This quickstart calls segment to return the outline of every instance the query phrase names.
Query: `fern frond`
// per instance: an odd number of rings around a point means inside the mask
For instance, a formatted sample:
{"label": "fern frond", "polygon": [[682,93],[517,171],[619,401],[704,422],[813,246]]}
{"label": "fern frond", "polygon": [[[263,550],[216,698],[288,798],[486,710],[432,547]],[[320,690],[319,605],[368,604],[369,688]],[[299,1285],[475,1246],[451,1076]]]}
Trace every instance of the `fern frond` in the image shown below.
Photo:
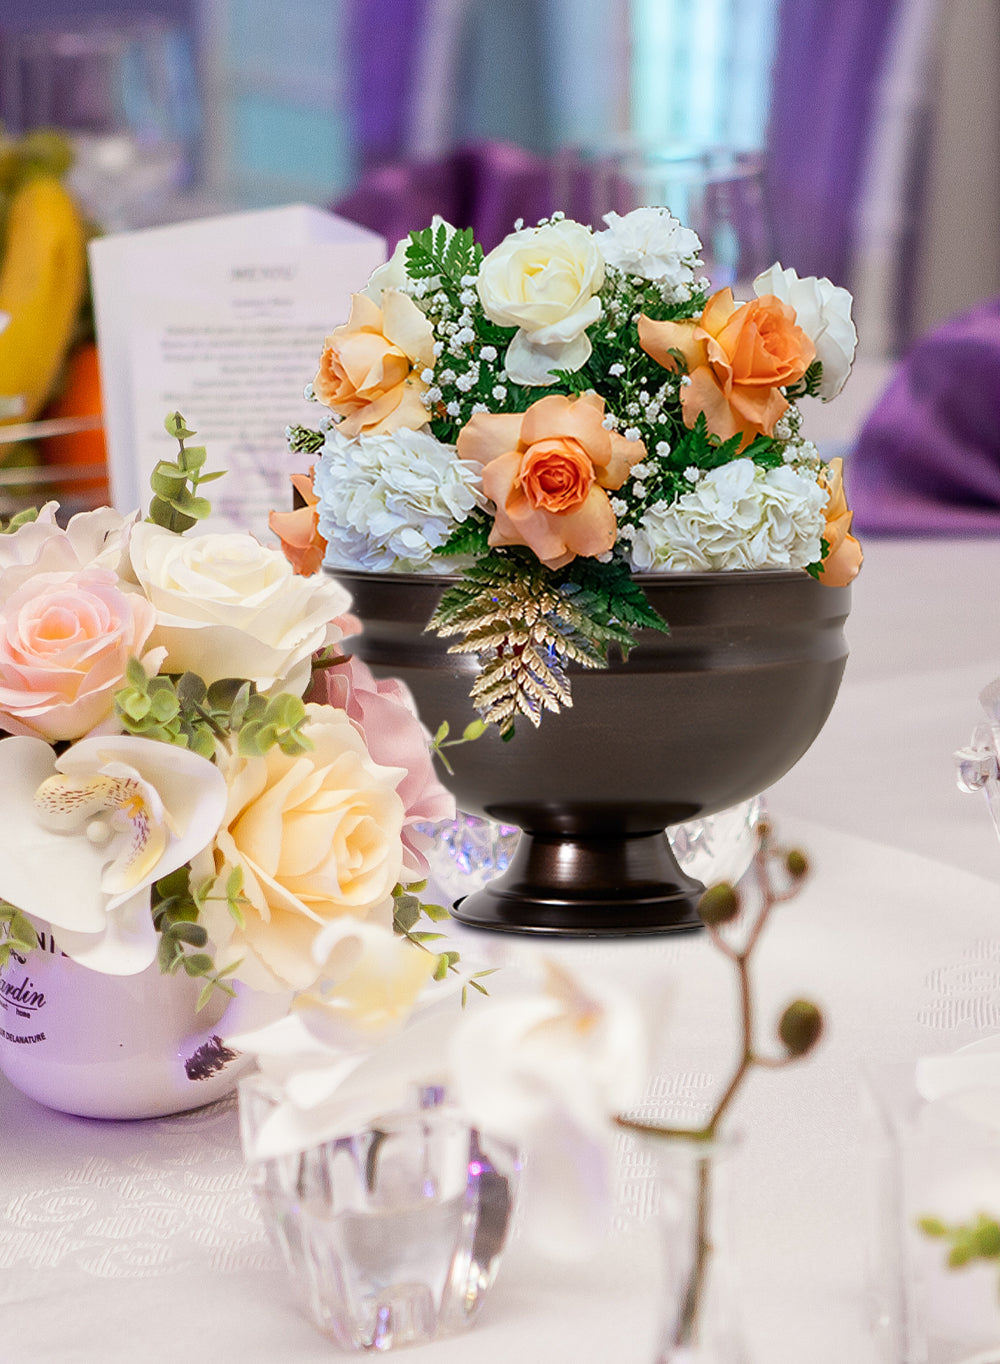
{"label": "fern frond", "polygon": [[461,582],[446,590],[428,627],[444,638],[461,637],[448,652],[477,655],[481,668],[471,691],[473,702],[485,721],[499,725],[501,735],[509,732],[519,712],[537,726],[545,710],[556,712],[573,704],[567,666],[606,667],[610,643],[617,643],[624,652],[631,643],[635,626],[664,625],[632,581],[623,565],[575,561],[572,570],[550,571],[524,550],[495,550],[466,571]]}

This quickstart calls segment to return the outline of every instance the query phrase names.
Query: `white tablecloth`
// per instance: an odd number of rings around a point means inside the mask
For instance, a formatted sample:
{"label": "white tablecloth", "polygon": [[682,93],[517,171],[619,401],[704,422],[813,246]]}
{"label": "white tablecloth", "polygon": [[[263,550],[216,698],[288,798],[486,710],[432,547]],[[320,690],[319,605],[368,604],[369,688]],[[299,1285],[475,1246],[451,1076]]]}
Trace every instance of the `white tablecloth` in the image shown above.
{"label": "white tablecloth", "polygon": [[[735,1202],[736,1246],[747,1335],[755,1364],[873,1364],[877,1357],[866,1315],[859,1066],[868,1059],[905,1059],[948,1049],[1000,1028],[1000,852],[983,801],[955,790],[952,756],[979,720],[977,691],[1000,670],[1000,542],[871,542],[849,625],[852,656],[835,712],[811,752],[767,797],[780,836],[808,851],[815,872],[798,900],[778,910],[756,962],[763,1024],[796,994],[815,997],[829,1017],[819,1053],[795,1069],[753,1075],[734,1119],[746,1133]],[[309,1364],[337,1354],[298,1312],[243,1182],[233,1101],[175,1118],[139,1123],[101,1123],[49,1113],[0,1081],[0,1361],[169,1364],[182,1359]],[[569,1267],[542,1263],[515,1237],[490,1301],[471,1335],[405,1352],[407,1360],[595,1364],[652,1359],[658,1261],[650,1213],[652,1182],[648,1160],[621,1138],[622,1189],[615,1230],[600,1256]],[[696,1119],[729,1062],[735,1027],[731,973],[703,939],[686,936],[635,943],[558,945],[558,951],[604,960],[626,974],[632,961],[658,959],[674,1003],[648,1102],[665,1117]]]}

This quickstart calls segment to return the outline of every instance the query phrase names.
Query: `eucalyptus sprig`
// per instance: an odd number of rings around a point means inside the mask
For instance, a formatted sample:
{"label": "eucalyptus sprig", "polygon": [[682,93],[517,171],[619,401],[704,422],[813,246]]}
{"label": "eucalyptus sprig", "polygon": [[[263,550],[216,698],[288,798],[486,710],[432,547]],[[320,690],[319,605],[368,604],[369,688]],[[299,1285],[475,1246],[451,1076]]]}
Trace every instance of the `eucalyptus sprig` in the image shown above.
{"label": "eucalyptus sprig", "polygon": [[176,461],[158,460],[150,478],[152,495],[146,520],[180,535],[211,513],[211,503],[196,492],[199,486],[223,476],[225,471],[201,472],[208,456],[204,446],[185,447],[185,441],[197,434],[187,426],[180,412],[172,412],[165,420],[164,425],[168,434],[178,440],[179,452]]}
{"label": "eucalyptus sprig", "polygon": [[[158,962],[161,973],[176,974],[182,969],[189,977],[204,979],[205,983],[196,1005],[199,1011],[217,988],[231,997],[235,993],[227,978],[233,975],[240,965],[238,961],[216,971],[213,957],[205,950],[208,945],[208,932],[199,921],[203,907],[212,897],[214,879],[210,877],[192,885],[189,865],[184,865],[155,883],[152,910],[154,926],[160,935]],[[241,869],[232,868],[226,884],[225,898],[231,915],[239,927],[246,925],[242,907],[247,901],[243,893]]]}
{"label": "eucalyptus sprig", "polygon": [[245,679],[220,679],[209,686],[198,676],[190,671],[177,676],[159,675],[149,678],[139,661],[131,659],[126,668],[127,683],[115,696],[115,711],[127,732],[184,747],[212,760],[219,744],[235,734],[239,756],[260,756],[276,745],[288,755],[311,750],[314,744],[303,731],[307,717],[304,702],[290,692],[267,697],[260,694],[253,683]]}
{"label": "eucalyptus sprig", "polygon": [[[972,1222],[950,1225],[933,1216],[925,1216],[918,1219],[917,1227],[929,1237],[943,1239],[949,1244],[946,1261],[949,1268],[956,1269],[964,1267],[977,1260],[1000,1263],[1000,1220],[984,1212],[980,1212]],[[998,1285],[998,1297],[1000,1297],[1000,1285]]]}
{"label": "eucalyptus sprig", "polygon": [[[442,940],[445,935],[432,929],[423,929],[418,926],[424,917],[433,924],[450,918],[449,911],[444,906],[425,903],[418,897],[426,887],[426,881],[407,886],[397,885],[394,889],[394,930],[397,935],[405,938],[419,948],[432,953],[437,959],[433,977],[437,981],[444,980],[449,972],[457,972],[461,953],[451,949],[436,953],[431,944]],[[466,1005],[469,986],[485,996],[488,992],[480,982],[485,977],[492,974],[496,968],[488,968],[475,973],[463,985],[461,997],[462,1007]]]}

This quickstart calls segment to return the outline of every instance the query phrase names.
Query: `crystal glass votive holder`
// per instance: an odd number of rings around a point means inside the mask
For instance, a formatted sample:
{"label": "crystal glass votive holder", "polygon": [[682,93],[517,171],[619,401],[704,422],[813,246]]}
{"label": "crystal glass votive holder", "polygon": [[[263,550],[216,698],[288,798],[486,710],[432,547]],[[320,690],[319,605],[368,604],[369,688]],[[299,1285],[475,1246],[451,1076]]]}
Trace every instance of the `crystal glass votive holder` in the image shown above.
{"label": "crystal glass votive holder", "polygon": [[[868,1281],[872,1335],[884,1364],[1000,1364],[1000,1264],[995,1258],[952,1256],[956,1235],[963,1227],[974,1234],[981,1217],[1000,1223],[1000,1089],[986,1092],[971,1089],[947,1098],[928,1099],[920,1090],[918,1062],[870,1064],[864,1074],[868,1232]],[[927,1228],[928,1221],[938,1225],[933,1235]]]}
{"label": "crystal glass votive holder", "polygon": [[[514,1148],[476,1132],[444,1099],[441,1089],[423,1090],[413,1108],[386,1115],[365,1129],[327,1141],[302,1152],[248,1162],[249,1180],[271,1238],[281,1254],[301,1303],[318,1329],[346,1352],[382,1352],[458,1333],[472,1325],[495,1278],[510,1229],[520,1166]],[[280,1088],[256,1074],[240,1085],[240,1116],[245,1151],[253,1152],[256,1132],[281,1099]]]}
{"label": "crystal glass votive holder", "polygon": [[[520,829],[460,813],[456,820],[419,826],[431,839],[428,855],[430,869],[428,897],[439,896],[442,903],[449,904],[476,890],[508,868],[520,837]],[[757,843],[757,826],[766,813],[763,799],[759,796],[706,817],[674,826],[666,830],[679,866],[684,872],[708,885],[722,881],[737,883],[749,868]]]}

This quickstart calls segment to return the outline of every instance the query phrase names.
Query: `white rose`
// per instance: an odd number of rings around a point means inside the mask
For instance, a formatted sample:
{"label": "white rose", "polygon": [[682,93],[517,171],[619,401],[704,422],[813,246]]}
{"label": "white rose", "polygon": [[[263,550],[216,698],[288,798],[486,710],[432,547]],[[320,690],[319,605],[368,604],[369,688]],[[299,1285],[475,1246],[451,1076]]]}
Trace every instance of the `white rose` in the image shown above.
{"label": "white rose", "polygon": [[[406,267],[406,252],[411,243],[408,235],[397,243],[392,255],[387,261],[373,271],[366,287],[361,292],[373,302],[381,306],[382,291],[391,289],[405,291],[411,283]],[[450,240],[456,229],[439,215],[434,215],[430,225],[435,232],[442,224],[446,230],[446,239]]]}
{"label": "white rose", "polygon": [[844,386],[852,365],[858,338],[851,316],[852,297],[847,289],[833,285],[828,278],[807,277],[800,279],[793,268],[783,269],[778,262],[754,280],[755,295],[772,294],[795,309],[797,323],[815,345],[818,360],[822,363],[822,377],[818,395],[822,400],[827,401],[837,395]]}
{"label": "white rose", "polygon": [[262,690],[282,690],[302,695],[310,679],[311,653],[342,638],[342,630],[332,622],[350,606],[349,595],[330,578],[296,576],[281,551],[260,545],[250,534],[235,532],[186,537],[144,522],[135,527],[130,543],[131,566],[143,591],[156,610],[157,621],[148,643],[165,647],[168,655],[160,670],[171,673],[193,671],[207,683],[229,677],[249,678]]}
{"label": "white rose", "polygon": [[596,240],[607,263],[628,274],[657,282],[672,292],[693,282],[702,243],[694,231],[682,225],[665,207],[647,207],[634,210],[623,217],[613,211],[603,216],[608,230],[596,234]]}
{"label": "white rose", "polygon": [[591,355],[591,344],[585,332],[601,316],[602,306],[596,295],[604,282],[604,259],[590,229],[572,220],[563,220],[511,233],[481,264],[477,288],[486,315],[498,325],[519,328],[507,351],[504,370],[514,383],[536,386],[550,385],[552,370],[578,371]]}
{"label": "white rose", "polygon": [[54,519],[59,504],[50,501],[41,508],[36,519],[22,524],[16,531],[0,536],[0,600],[6,599],[37,574],[62,572],[69,573],[93,567],[119,569],[136,514],[126,517],[107,507],[76,514],[63,530]]}

